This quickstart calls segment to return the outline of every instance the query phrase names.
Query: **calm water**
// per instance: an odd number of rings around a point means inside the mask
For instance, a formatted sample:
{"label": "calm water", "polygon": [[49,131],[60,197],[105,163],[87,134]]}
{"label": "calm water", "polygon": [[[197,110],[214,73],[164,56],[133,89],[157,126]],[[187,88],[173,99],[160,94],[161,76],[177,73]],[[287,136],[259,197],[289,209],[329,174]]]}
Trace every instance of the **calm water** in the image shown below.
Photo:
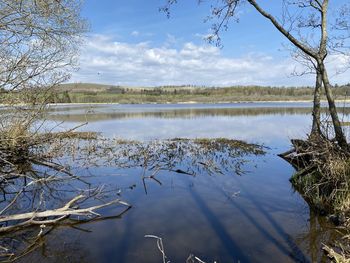
{"label": "calm water", "polygon": [[[114,217],[115,208],[105,209],[101,212],[112,217],[93,223],[80,224],[74,227],[59,227],[46,237],[45,246],[26,257],[23,261],[52,262],[162,262],[155,240],[143,237],[150,234],[162,237],[166,254],[171,262],[184,262],[191,253],[208,262],[317,262],[326,260],[321,251],[322,243],[332,242],[338,235],[324,218],[315,216],[298,193],[294,192],[288,180],[294,171],[290,165],[275,155],[289,149],[289,138],[303,138],[310,128],[311,122],[311,104],[305,103],[247,103],[243,104],[192,105],[78,105],[53,107],[48,115],[49,125],[61,129],[75,126],[86,121],[89,123],[79,130],[98,131],[104,136],[146,141],[156,139],[185,138],[214,138],[221,137],[245,140],[249,142],[262,143],[269,148],[266,155],[255,157],[246,157],[251,161],[245,165],[246,174],[239,176],[231,172],[214,175],[200,174],[196,177],[170,172],[161,172],[157,178],[161,181],[162,186],[153,181],[147,182],[147,195],[144,191],[140,169],[119,169],[111,167],[102,167],[88,169],[94,181],[104,184],[117,186],[122,190],[121,197],[134,206],[120,217]],[[344,122],[348,120],[349,108],[344,108],[344,117]]]}

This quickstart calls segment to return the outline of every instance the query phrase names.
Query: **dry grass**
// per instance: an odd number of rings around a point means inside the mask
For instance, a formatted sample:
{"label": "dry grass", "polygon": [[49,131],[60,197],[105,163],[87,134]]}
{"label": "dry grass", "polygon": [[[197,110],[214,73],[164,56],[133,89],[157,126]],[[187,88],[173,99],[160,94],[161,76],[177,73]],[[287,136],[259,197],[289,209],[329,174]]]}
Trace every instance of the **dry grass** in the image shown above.
{"label": "dry grass", "polygon": [[323,214],[334,214],[342,215],[350,213],[350,183],[349,179],[350,173],[350,158],[349,153],[340,149],[337,144],[329,140],[321,138],[314,139],[306,141],[294,141],[295,150],[292,154],[292,160],[298,171],[292,176],[291,181],[295,189],[300,192],[307,202],[314,208]]}
{"label": "dry grass", "polygon": [[193,140],[193,144],[194,143],[211,150],[221,151],[225,148],[229,148],[237,150],[241,150],[243,152],[247,152],[251,154],[257,154],[255,155],[263,154],[265,153],[264,149],[265,148],[260,145],[244,142],[246,141],[228,139],[226,138],[216,138],[212,139],[204,138],[198,138]]}
{"label": "dry grass", "polygon": [[349,254],[343,251],[338,251],[338,252],[334,250],[334,249],[330,247],[325,245],[323,248],[323,250],[327,253],[328,257],[333,261],[331,262],[340,263],[350,263],[350,261]]}
{"label": "dry grass", "polygon": [[27,126],[20,122],[16,122],[11,125],[7,127],[3,130],[0,133],[1,147],[14,150],[23,147],[31,136],[31,135]]}

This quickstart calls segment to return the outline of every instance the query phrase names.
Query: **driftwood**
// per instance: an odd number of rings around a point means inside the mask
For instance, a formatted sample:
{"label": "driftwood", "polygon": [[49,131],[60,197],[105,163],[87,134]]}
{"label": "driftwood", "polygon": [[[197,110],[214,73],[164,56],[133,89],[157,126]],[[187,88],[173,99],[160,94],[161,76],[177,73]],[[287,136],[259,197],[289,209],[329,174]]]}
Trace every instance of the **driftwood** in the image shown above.
{"label": "driftwood", "polygon": [[[0,223],[5,222],[25,220],[25,221],[9,226],[4,226],[0,228],[0,233],[3,233],[15,230],[21,228],[33,225],[37,225],[54,224],[72,215],[88,217],[89,216],[101,216],[94,211],[114,204],[120,204],[126,206],[128,210],[132,206],[127,203],[118,199],[107,203],[86,208],[76,209],[71,207],[79,200],[80,200],[86,197],[83,195],[79,195],[74,198],[62,207],[57,209],[52,210],[48,210],[41,212],[30,212],[26,213],[3,216],[0,217]],[[50,219],[45,219],[47,218],[52,218]],[[46,220],[40,220],[44,219]]]}
{"label": "driftwood", "polygon": [[312,146],[314,146],[312,142],[298,139],[292,139],[291,141],[293,148],[283,153],[277,155],[282,158],[291,164],[294,168],[298,170],[309,169],[310,163],[315,156],[319,155],[319,152],[314,149],[317,148]]}

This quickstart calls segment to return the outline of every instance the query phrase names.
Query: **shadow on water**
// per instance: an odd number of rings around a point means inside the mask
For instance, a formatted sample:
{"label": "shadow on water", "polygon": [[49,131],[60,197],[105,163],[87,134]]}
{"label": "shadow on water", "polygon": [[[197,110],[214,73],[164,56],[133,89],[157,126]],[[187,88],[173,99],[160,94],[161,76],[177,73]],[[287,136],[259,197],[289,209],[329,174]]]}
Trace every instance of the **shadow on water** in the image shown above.
{"label": "shadow on water", "polygon": [[[249,202],[253,204],[253,207],[246,208],[234,198],[228,198],[227,201],[233,208],[232,213],[239,212],[247,223],[255,229],[258,233],[255,238],[262,238],[266,243],[270,242],[283,254],[295,262],[311,262],[303,252],[301,248],[294,242],[292,237],[288,233],[284,231],[283,227],[264,209],[262,204],[259,203],[254,196],[249,193],[243,184],[239,183],[239,178],[232,177],[237,184],[238,188],[244,193]],[[225,248],[227,255],[228,253],[234,262],[253,262],[257,259],[251,259],[244,253],[248,251],[245,247],[245,245],[240,244],[240,240],[235,240],[234,235],[227,232],[228,228],[223,224],[218,216],[207,204],[207,203],[195,189],[191,189],[190,194],[195,201],[201,212],[201,215],[205,217],[210,224],[211,227],[221,241],[221,246]],[[227,196],[227,193],[216,183],[214,178],[211,178],[212,191],[215,191],[223,196]],[[273,228],[278,235],[277,236],[269,231],[262,223],[262,219],[265,219]],[[254,216],[248,211],[254,211]],[[249,254],[252,254],[251,250]]]}
{"label": "shadow on water", "polygon": [[[132,217],[128,217],[124,224],[124,230],[123,234],[120,239],[118,247],[118,252],[119,250],[118,256],[118,260],[121,262],[127,262],[128,257],[128,253],[133,249],[133,245],[132,243],[131,236],[128,230],[132,228],[133,226],[133,219]],[[104,253],[104,257],[106,262],[113,258],[115,252],[113,251],[109,251],[106,253]]]}
{"label": "shadow on water", "polygon": [[[233,207],[233,211],[238,211],[243,217],[263,238],[264,242],[271,243],[283,254],[289,258],[294,262],[328,262],[328,258],[323,252],[321,248],[323,243],[329,244],[333,242],[342,235],[328,222],[326,218],[319,216],[310,209],[309,212],[309,219],[308,230],[301,234],[296,238],[291,236],[284,228],[280,221],[273,218],[271,214],[264,208],[264,204],[259,201],[256,196],[252,195],[239,180],[235,178],[239,188],[244,192],[245,196],[253,206],[248,209],[235,199],[228,199],[228,203]],[[251,251],[248,250],[245,246],[240,244],[240,240],[235,240],[234,235],[227,232],[228,228],[222,223],[216,213],[210,209],[206,201],[193,188],[190,192],[197,205],[200,209],[201,213],[208,221],[212,229],[220,239],[221,245],[235,262],[255,262],[257,259],[250,259]],[[222,196],[227,194],[212,180],[213,191],[221,192]],[[263,219],[273,227],[273,232],[269,231],[267,227],[262,224]],[[262,237],[255,236],[257,239]],[[254,211],[254,215],[250,212]],[[246,254],[247,250],[250,254]]]}
{"label": "shadow on water", "polygon": [[195,190],[190,191],[192,197],[195,201],[202,214],[207,220],[214,231],[219,238],[220,238],[222,247],[224,247],[226,251],[231,257],[232,261],[243,262],[250,262],[244,253],[242,248],[240,248],[238,244],[231,236],[227,231],[226,227],[220,222],[220,220],[215,213],[213,213],[206,203]]}
{"label": "shadow on water", "polygon": [[238,204],[232,200],[230,203],[242,213],[256,228],[265,238],[271,242],[284,254],[292,259],[297,262],[310,262],[309,260],[302,251],[296,243],[294,242],[292,237],[284,231],[283,227],[265,210],[263,205],[258,202],[254,196],[249,193],[243,184],[239,184],[239,186],[245,193],[250,202],[254,205],[254,210],[258,211],[262,217],[268,221],[272,225],[274,230],[278,233],[279,237],[289,246],[286,247],[266,230],[260,224],[255,218],[250,215],[248,211]]}

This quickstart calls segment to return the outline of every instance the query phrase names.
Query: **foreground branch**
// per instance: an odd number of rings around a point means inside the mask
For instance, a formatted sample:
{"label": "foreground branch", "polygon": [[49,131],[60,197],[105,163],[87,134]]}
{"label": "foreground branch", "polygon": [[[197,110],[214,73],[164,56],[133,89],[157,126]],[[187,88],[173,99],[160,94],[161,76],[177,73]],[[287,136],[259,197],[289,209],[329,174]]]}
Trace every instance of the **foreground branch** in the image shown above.
{"label": "foreground branch", "polygon": [[[71,208],[77,201],[86,197],[83,195],[79,195],[74,198],[62,207],[57,209],[40,212],[31,212],[0,217],[0,222],[7,222],[21,220],[27,220],[16,224],[0,228],[0,233],[3,233],[15,230],[16,229],[26,227],[31,225],[54,224],[72,215],[88,217],[89,216],[101,216],[94,211],[114,204],[120,204],[127,207],[127,209],[131,208],[131,205],[125,202],[118,199],[107,203],[86,208],[76,209]],[[41,220],[39,219],[49,218],[53,218],[53,219]]]}

